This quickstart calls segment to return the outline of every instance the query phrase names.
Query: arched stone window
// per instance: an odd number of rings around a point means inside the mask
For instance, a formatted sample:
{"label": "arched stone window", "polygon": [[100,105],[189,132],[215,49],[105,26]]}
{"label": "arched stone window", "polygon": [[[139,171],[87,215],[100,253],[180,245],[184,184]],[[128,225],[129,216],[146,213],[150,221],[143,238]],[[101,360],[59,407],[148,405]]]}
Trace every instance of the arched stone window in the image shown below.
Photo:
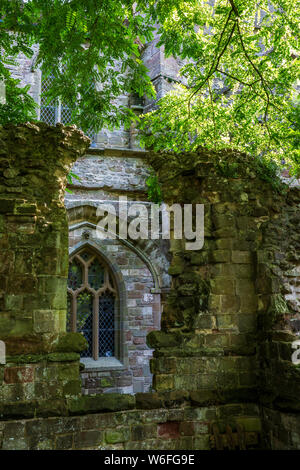
{"label": "arched stone window", "polygon": [[88,342],[88,348],[80,354],[84,358],[92,358],[96,360],[103,357],[118,357],[118,330],[117,323],[118,315],[117,311],[118,307],[118,291],[114,277],[109,267],[99,254],[89,247],[85,247],[71,256],[69,264],[68,287],[68,298],[67,331],[80,332],[84,335]]}

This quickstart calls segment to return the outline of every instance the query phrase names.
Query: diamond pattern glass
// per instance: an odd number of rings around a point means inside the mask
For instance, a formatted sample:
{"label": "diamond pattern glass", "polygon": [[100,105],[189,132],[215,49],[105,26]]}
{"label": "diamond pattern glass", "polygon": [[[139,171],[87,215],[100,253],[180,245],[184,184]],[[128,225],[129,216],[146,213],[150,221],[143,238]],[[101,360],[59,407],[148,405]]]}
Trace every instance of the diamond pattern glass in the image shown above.
{"label": "diamond pattern glass", "polygon": [[91,293],[84,291],[77,296],[77,331],[82,333],[86,339],[88,343],[88,348],[80,354],[83,357],[92,357],[93,332],[93,297]]}
{"label": "diamond pattern glass", "polygon": [[[42,77],[41,90],[41,97],[40,116],[40,120],[50,125],[55,125],[58,121],[65,125],[72,125],[72,110],[67,106],[61,103],[60,112],[59,116],[59,108],[58,103],[53,100],[49,103],[47,102],[48,100],[45,95],[45,94],[49,88],[53,83],[55,79],[53,74],[49,74],[46,78]],[[95,141],[96,136],[93,130],[88,130],[85,134],[91,139],[92,143]]]}
{"label": "diamond pattern glass", "polygon": [[70,262],[69,268],[68,281],[68,287],[73,290],[75,291],[77,289],[81,286],[83,281],[82,276],[82,267],[80,263],[76,260],[73,260],[71,264]]}
{"label": "diamond pattern glass", "polygon": [[56,123],[56,109],[55,107],[47,106],[41,106],[40,113],[40,120],[50,125],[54,126]]}
{"label": "diamond pattern glass", "polygon": [[109,293],[104,293],[99,299],[99,357],[109,357],[114,356],[114,311],[115,299],[113,295]]}
{"label": "diamond pattern glass", "polygon": [[90,138],[92,142],[94,142],[96,138],[96,135],[93,130],[89,130],[85,132],[85,135],[89,137]]}
{"label": "diamond pattern glass", "polygon": [[86,262],[92,257],[91,253],[87,251],[83,251],[85,252],[80,252],[80,257]]}
{"label": "diamond pattern glass", "polygon": [[104,270],[103,266],[99,263],[98,259],[95,259],[91,264],[89,267],[88,276],[88,280],[89,284],[93,289],[97,290],[101,287],[103,286],[104,280]]}
{"label": "diamond pattern glass", "polygon": [[71,109],[67,107],[62,105],[61,108],[61,118],[60,120],[62,124],[66,125],[70,125],[72,122],[71,118],[72,114],[72,113]]}
{"label": "diamond pattern glass", "polygon": [[57,120],[57,107],[55,101],[52,100],[49,104],[48,102],[47,104],[48,98],[46,98],[45,93],[49,88],[52,85],[54,78],[52,74],[47,77],[48,78],[43,78],[41,85],[41,99],[40,116],[40,120],[50,125],[55,125]]}
{"label": "diamond pattern glass", "polygon": [[[92,357],[97,360],[100,357],[112,357],[116,354],[115,347],[115,298],[116,300],[112,275],[106,266],[91,249],[85,247],[71,259],[69,265],[68,288],[67,315],[67,331],[74,331],[74,322],[76,326],[75,330],[82,333],[88,342],[88,347],[85,351],[81,353],[81,357]],[[96,324],[98,330],[94,330]],[[87,270],[87,280],[85,273]]]}

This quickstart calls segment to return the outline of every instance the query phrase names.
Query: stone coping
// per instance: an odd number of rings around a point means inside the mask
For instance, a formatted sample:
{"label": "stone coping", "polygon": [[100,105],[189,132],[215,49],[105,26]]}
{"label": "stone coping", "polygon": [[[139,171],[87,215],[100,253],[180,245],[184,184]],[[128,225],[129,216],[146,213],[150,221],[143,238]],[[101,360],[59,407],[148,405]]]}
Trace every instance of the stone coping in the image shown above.
{"label": "stone coping", "polygon": [[238,389],[218,390],[177,391],[146,393],[138,393],[134,395],[114,393],[107,393],[95,395],[84,395],[64,398],[62,399],[38,401],[0,404],[0,420],[21,419],[30,419],[39,417],[72,416],[90,414],[102,412],[109,412],[134,410],[149,410],[153,409],[209,406],[242,403],[257,403],[258,399],[258,394],[257,389],[246,387]]}
{"label": "stone coping", "polygon": [[124,364],[114,357],[102,357],[97,360],[93,360],[92,358],[81,358],[79,362],[85,366],[85,371],[91,371],[89,370],[96,371],[117,370],[121,370],[127,368]]}
{"label": "stone coping", "polygon": [[51,362],[75,362],[79,361],[80,357],[80,353],[66,352],[68,353],[58,352],[43,354],[28,354],[9,356],[6,357],[6,365],[11,364],[16,364],[18,365],[23,364],[38,363],[42,361]]}
{"label": "stone coping", "polygon": [[147,158],[147,157],[149,153],[148,151],[140,150],[122,149],[110,148],[112,149],[107,148],[103,149],[93,148],[89,148],[85,154],[85,156],[93,155],[100,156],[114,157],[123,158]]}

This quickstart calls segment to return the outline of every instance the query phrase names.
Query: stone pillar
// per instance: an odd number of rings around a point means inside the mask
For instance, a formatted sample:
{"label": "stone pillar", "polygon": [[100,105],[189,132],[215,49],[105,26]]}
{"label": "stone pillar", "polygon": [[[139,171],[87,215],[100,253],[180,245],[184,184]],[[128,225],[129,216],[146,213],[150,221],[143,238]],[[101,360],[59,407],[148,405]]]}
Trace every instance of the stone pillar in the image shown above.
{"label": "stone pillar", "polygon": [[18,125],[8,125],[0,128],[0,340],[4,342],[6,347],[6,364],[0,367],[0,403],[19,402],[57,398],[80,392],[79,371],[79,352],[84,346],[85,341],[80,334],[66,334],[66,284],[68,264],[68,229],[64,204],[64,195],[68,172],[76,159],[83,155],[89,145],[89,139],[75,127],[64,127],[59,123],[55,128],[42,123],[35,124],[27,123]]}

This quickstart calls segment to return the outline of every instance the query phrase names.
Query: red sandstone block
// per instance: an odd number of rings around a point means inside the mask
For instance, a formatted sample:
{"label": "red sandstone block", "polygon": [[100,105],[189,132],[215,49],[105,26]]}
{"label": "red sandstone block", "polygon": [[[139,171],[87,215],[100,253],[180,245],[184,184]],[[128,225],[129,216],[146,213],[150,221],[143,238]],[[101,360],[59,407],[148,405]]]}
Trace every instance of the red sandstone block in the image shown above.
{"label": "red sandstone block", "polygon": [[131,331],[127,331],[126,334],[126,341],[131,341],[132,337],[132,332]]}
{"label": "red sandstone block", "polygon": [[34,367],[30,367],[26,366],[28,367],[13,367],[5,368],[4,375],[4,380],[7,384],[20,383],[24,383],[33,382],[34,380]]}
{"label": "red sandstone block", "polygon": [[180,423],[180,434],[184,436],[193,436],[194,434],[194,423],[190,421],[188,422],[184,422]]}
{"label": "red sandstone block", "polygon": [[145,337],[135,337],[133,340],[133,344],[137,345],[140,344],[145,344]]}
{"label": "red sandstone block", "polygon": [[135,283],[134,287],[135,287],[136,290],[143,290],[148,287],[144,285],[146,284]]}
{"label": "red sandstone block", "polygon": [[130,299],[142,299],[143,295],[142,291],[137,292],[135,291],[130,291],[127,293],[127,297]]}
{"label": "red sandstone block", "polygon": [[167,423],[158,424],[158,436],[165,438],[179,438],[180,436],[179,428],[180,424],[179,422],[165,422]]}

